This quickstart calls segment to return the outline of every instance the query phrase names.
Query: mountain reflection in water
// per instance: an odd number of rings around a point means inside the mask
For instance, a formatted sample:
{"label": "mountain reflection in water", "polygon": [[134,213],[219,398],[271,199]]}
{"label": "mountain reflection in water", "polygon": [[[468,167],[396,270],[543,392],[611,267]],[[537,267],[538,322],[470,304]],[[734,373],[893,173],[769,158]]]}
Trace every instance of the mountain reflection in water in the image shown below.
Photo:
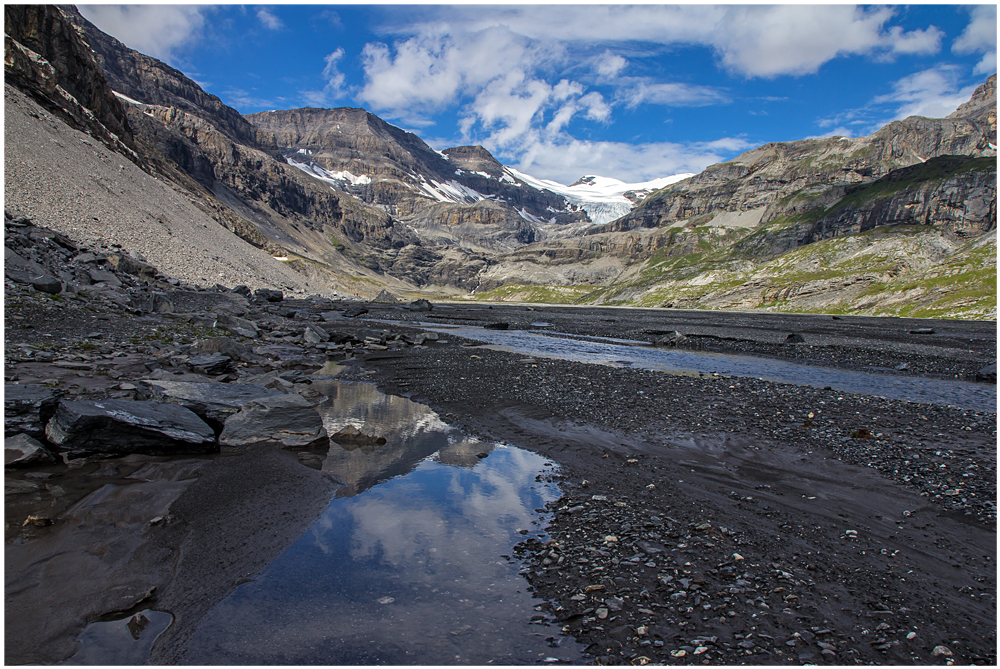
{"label": "mountain reflection in water", "polygon": [[471,467],[480,461],[478,455],[492,451],[495,445],[468,437],[447,425],[428,407],[399,396],[382,394],[373,384],[335,381],[314,381],[312,388],[324,394],[329,398],[317,407],[322,415],[328,434],[333,435],[350,426],[365,434],[384,438],[387,442],[381,445],[371,444],[360,445],[331,443],[322,463],[322,469],[333,474],[345,484],[337,493],[337,497],[353,496],[385,480],[411,472],[424,458],[434,455],[436,460],[445,464]]}
{"label": "mountain reflection in water", "polygon": [[382,395],[371,385],[317,380],[312,387],[331,397],[319,407],[331,435],[350,425],[364,433],[386,438],[386,444],[344,447],[332,442],[321,467],[346,483],[319,520],[254,581],[243,585],[209,611],[187,643],[182,662],[201,664],[535,664],[552,657],[578,662],[582,653],[572,638],[560,636],[558,625],[531,624],[538,600],[532,598],[516,564],[503,558],[523,537],[518,530],[540,537],[539,515],[533,510],[558,497],[557,489],[539,481],[551,463],[527,450],[472,440],[441,421],[430,409],[400,397]]}

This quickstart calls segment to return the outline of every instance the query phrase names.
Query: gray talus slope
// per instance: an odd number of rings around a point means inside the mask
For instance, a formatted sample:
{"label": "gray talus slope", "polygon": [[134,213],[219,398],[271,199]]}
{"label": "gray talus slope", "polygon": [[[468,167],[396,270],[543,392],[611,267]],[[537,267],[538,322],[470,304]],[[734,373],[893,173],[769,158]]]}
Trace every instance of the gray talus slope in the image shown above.
{"label": "gray talus slope", "polygon": [[186,194],[157,179],[85,133],[69,128],[13,87],[5,85],[5,209],[16,215],[23,215],[86,244],[115,243],[145,259],[167,274],[195,284],[248,285],[254,287],[275,287],[289,291],[319,292],[324,286],[311,283],[267,254],[233,235],[195,205]]}

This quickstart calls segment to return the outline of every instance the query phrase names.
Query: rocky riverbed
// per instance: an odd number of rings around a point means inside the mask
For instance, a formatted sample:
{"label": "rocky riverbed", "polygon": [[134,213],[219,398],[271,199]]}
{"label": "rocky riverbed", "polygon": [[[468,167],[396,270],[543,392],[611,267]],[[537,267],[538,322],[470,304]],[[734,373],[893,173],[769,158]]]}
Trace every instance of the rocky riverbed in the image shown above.
{"label": "rocky riverbed", "polygon": [[151,662],[171,662],[208,608],[240,583],[252,579],[315,520],[338,483],[313,468],[327,435],[311,416],[322,398],[309,381],[319,369],[337,366],[341,378],[376,382],[382,389],[423,402],[466,433],[532,450],[559,464],[551,476],[564,495],[547,507],[548,535],[519,544],[511,555],[539,599],[538,623],[578,639],[599,664],[909,664],[996,663],[996,413],[711,374],[675,374],[522,355],[424,328],[430,323],[555,331],[559,336],[616,338],[704,351],[755,355],[879,374],[995,383],[996,324],[705,312],[413,303],[355,303],[326,298],[288,299],[276,291],[185,286],[115,248],[84,248],[25,219],[7,219],[5,305],[6,661],[54,663],[72,656],[76,636],[87,622],[151,606],[172,612],[175,620],[152,648]]}

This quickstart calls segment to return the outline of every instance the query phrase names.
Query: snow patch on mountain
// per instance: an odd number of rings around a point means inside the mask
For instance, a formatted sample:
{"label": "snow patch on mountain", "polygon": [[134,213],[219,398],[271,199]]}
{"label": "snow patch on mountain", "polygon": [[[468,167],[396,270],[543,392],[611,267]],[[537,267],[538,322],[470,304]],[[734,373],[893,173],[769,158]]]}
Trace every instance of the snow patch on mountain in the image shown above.
{"label": "snow patch on mountain", "polygon": [[[674,175],[638,183],[626,183],[614,178],[595,176],[587,176],[568,186],[554,181],[533,177],[509,167],[504,167],[504,180],[519,181],[540,190],[548,190],[564,197],[571,204],[581,208],[586,211],[593,224],[604,224],[614,220],[630,212],[637,201],[644,199],[649,193],[694,175],[690,173]],[[634,200],[625,197],[625,193],[633,193]]]}
{"label": "snow patch on mountain", "polygon": [[441,202],[453,202],[461,204],[472,204],[489,198],[475,190],[467,187],[453,180],[449,180],[443,183],[420,177],[419,189],[421,193]]}
{"label": "snow patch on mountain", "polygon": [[299,162],[289,157],[286,159],[289,165],[297,168],[318,179],[340,186],[345,182],[349,183],[354,186],[371,184],[371,178],[366,175],[355,176],[348,171],[331,172],[312,162],[307,163]]}

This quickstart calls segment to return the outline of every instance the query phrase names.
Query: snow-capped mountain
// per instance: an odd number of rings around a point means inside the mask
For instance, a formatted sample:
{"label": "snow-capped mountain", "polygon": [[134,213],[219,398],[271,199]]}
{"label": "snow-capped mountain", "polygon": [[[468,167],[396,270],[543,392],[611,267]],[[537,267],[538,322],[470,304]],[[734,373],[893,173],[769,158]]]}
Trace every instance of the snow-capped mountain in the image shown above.
{"label": "snow-capped mountain", "polygon": [[692,176],[691,173],[677,174],[639,183],[626,183],[614,178],[598,176],[585,176],[569,186],[550,180],[536,178],[518,171],[510,167],[505,167],[505,173],[514,179],[540,190],[548,190],[562,196],[570,203],[586,211],[591,223],[596,225],[610,222],[630,212],[635,205],[646,197],[649,193]]}

